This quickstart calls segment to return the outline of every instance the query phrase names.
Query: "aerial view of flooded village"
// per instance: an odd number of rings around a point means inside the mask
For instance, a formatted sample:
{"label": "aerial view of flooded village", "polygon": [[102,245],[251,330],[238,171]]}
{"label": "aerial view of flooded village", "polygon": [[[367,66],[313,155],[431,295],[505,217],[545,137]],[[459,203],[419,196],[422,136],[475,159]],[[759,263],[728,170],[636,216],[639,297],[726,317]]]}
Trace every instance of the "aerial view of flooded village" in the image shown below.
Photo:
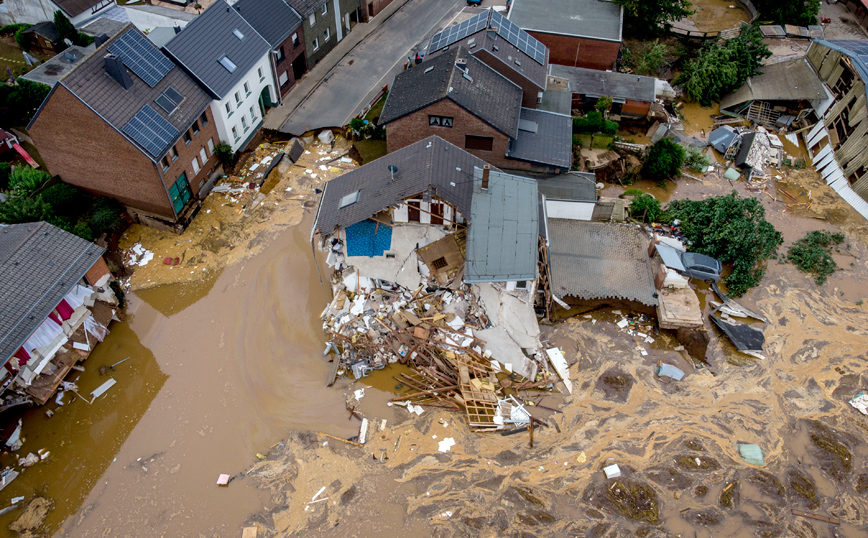
{"label": "aerial view of flooded village", "polygon": [[0,535],[12,538],[559,537],[598,538],[863,538],[868,536],[868,86],[868,0],[0,0],[0,374]]}

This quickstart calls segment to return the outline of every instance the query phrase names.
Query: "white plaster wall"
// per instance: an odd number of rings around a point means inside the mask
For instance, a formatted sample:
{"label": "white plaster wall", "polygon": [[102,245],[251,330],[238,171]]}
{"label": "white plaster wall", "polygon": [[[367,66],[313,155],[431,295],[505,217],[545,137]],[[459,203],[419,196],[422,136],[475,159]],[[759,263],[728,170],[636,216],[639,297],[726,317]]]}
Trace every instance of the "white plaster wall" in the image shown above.
{"label": "white plaster wall", "polygon": [[[4,9],[0,11],[0,25],[25,23],[32,24],[47,21],[53,21],[55,11],[60,9],[52,0],[4,0],[2,5]],[[87,9],[76,17],[70,17],[70,21],[77,27],[83,23],[97,16],[103,11],[111,8],[112,3],[95,14],[91,13],[91,9]],[[94,0],[95,5],[98,0]]]}
{"label": "white plaster wall", "polygon": [[132,8],[125,8],[128,17],[131,23],[144,33],[146,33],[158,27],[172,27],[177,26],[183,29],[188,23],[188,21],[153,13],[148,12]]}
{"label": "white plaster wall", "polygon": [[591,202],[582,202],[560,201],[546,200],[546,212],[548,218],[556,218],[574,220],[590,221],[592,217],[595,203]]}
{"label": "white plaster wall", "polygon": [[[268,88],[271,101],[276,103],[277,97],[273,75],[268,62],[267,53],[222,100],[212,101],[211,109],[215,119],[215,124],[220,140],[229,143],[233,151],[237,151],[241,148],[241,144],[250,137],[252,130],[258,129],[262,121],[261,111],[258,102],[259,96],[263,88]],[[251,90],[249,94],[243,90],[245,82],[249,83]],[[241,97],[240,104],[236,103],[235,95],[237,91]],[[251,118],[250,109],[251,105],[254,109],[255,117]],[[237,138],[231,133],[234,126],[238,134]],[[230,103],[231,113],[226,111],[226,103]],[[245,131],[242,121],[242,116],[248,125]],[[258,74],[258,69],[262,70],[263,76],[262,81]]]}

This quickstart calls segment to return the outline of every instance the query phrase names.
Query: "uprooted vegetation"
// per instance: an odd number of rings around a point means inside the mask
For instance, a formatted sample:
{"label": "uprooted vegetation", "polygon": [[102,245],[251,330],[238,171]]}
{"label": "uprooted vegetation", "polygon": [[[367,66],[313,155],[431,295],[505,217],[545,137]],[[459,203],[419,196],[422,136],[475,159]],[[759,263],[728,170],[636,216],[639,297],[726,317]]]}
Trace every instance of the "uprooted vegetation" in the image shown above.
{"label": "uprooted vegetation", "polygon": [[623,480],[618,480],[608,487],[606,495],[608,500],[616,511],[623,516],[636,521],[646,521],[651,524],[659,523],[659,504],[656,492],[649,486],[645,484]]}
{"label": "uprooted vegetation", "polygon": [[704,471],[710,471],[720,469],[720,465],[715,459],[707,457],[701,458],[691,454],[676,456],[676,461],[679,467],[691,472]]}
{"label": "uprooted vegetation", "polygon": [[820,468],[837,481],[842,482],[852,470],[852,453],[840,438],[840,434],[834,430],[817,421],[811,421],[810,441],[816,449]]}
{"label": "uprooted vegetation", "polygon": [[831,254],[840,251],[839,247],[845,241],[844,233],[834,233],[816,230],[810,232],[804,237],[795,242],[789,249],[787,255],[787,260],[792,263],[801,271],[812,275],[816,284],[821,285],[826,282],[827,278],[839,268]]}

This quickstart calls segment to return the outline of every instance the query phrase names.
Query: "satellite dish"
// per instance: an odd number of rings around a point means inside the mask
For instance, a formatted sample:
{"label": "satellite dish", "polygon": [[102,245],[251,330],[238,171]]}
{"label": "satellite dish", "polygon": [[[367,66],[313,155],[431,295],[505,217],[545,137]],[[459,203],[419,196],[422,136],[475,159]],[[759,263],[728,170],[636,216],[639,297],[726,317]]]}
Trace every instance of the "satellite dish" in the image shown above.
{"label": "satellite dish", "polygon": [[73,44],[71,40],[67,38],[64,38],[64,43],[69,47],[73,46]]}

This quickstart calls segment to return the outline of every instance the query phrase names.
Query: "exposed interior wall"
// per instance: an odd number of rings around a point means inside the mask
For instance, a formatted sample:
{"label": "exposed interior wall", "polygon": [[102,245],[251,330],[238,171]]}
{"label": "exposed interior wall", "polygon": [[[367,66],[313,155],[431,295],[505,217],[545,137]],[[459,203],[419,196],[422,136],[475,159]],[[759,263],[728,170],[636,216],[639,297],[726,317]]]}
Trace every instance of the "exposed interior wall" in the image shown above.
{"label": "exposed interior wall", "polygon": [[527,32],[550,49],[549,63],[602,70],[610,70],[614,68],[620,48],[620,42],[599,40],[545,33],[536,31]]}

